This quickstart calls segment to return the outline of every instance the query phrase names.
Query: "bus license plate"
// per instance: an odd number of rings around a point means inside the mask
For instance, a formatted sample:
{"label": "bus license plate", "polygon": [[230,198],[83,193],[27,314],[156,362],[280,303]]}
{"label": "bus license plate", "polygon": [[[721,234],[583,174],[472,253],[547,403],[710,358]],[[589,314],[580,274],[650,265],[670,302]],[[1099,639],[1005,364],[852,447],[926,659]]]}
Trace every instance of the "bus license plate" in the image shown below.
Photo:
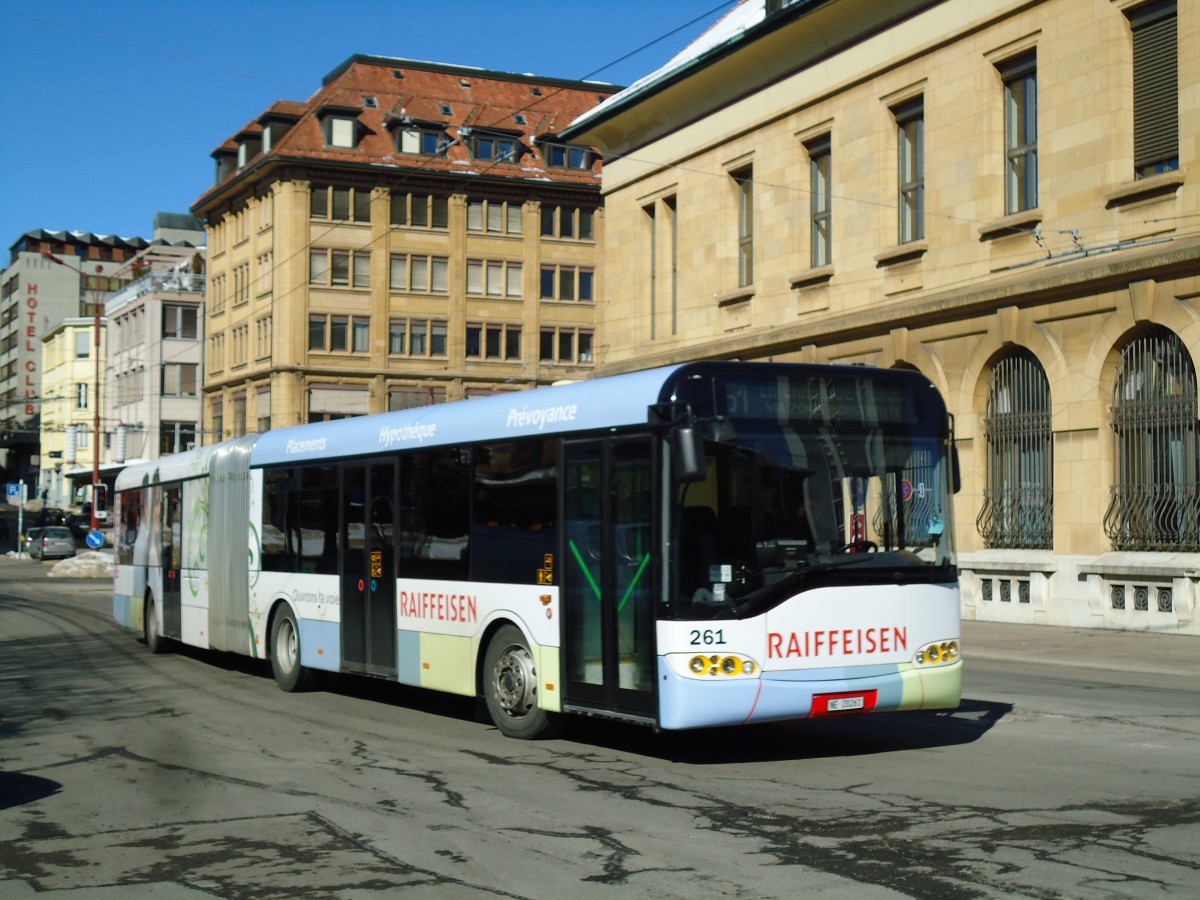
{"label": "bus license plate", "polygon": [[865,700],[863,696],[853,696],[849,697],[844,697],[832,698],[828,700],[827,706],[828,712],[834,712],[858,710],[863,709],[865,704]]}
{"label": "bus license plate", "polygon": [[855,692],[844,692],[828,694],[819,694],[814,696],[810,716],[813,717],[870,712],[875,709],[877,702],[877,691],[872,689]]}

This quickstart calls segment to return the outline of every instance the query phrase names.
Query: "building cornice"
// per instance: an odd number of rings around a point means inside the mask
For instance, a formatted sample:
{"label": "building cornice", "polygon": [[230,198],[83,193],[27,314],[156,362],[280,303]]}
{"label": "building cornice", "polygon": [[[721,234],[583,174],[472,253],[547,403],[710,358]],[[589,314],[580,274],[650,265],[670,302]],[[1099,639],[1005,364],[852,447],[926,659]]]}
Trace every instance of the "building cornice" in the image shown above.
{"label": "building cornice", "polygon": [[602,376],[704,359],[759,359],[778,354],[795,352],[807,346],[819,347],[886,335],[899,326],[913,331],[1006,307],[1028,307],[1121,288],[1134,281],[1193,274],[1200,265],[1200,236],[1112,252],[1108,258],[1089,257],[996,275],[977,285],[910,294],[901,299],[857,311],[838,310],[805,317],[804,322],[743,330],[713,341],[676,347],[610,364],[597,364],[595,375]]}

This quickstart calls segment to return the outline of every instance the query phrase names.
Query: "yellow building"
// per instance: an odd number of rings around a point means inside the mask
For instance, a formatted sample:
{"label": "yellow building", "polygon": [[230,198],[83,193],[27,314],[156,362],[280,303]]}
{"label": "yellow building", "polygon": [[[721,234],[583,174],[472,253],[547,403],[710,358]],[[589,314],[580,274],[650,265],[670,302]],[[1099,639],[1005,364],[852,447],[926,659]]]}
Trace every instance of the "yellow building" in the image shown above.
{"label": "yellow building", "polygon": [[[42,457],[38,495],[49,507],[61,509],[77,508],[90,499],[90,487],[85,490],[82,485],[91,485],[98,441],[94,431],[97,397],[96,356],[99,351],[100,373],[104,372],[106,318],[100,318],[100,340],[97,349],[95,317],[73,317],[61,321],[42,336],[42,396],[40,430],[40,450]],[[104,440],[104,424],[102,420],[99,442]],[[101,463],[104,449],[99,447]]]}
{"label": "yellow building", "polygon": [[275,427],[420,405],[586,376],[592,370],[597,238],[603,228],[599,208],[600,159],[591,148],[559,143],[556,132],[616,90],[605,86],[388,58],[354,56],[327,77],[319,91],[303,104],[281,101],[216,150],[217,184],[194,204],[193,213],[207,219],[208,269],[204,387],[205,442]]}
{"label": "yellow building", "polygon": [[797,360],[916,367],[940,387],[954,415],[964,481],[956,510],[965,617],[1200,634],[1196,606],[1200,559],[1196,361],[1200,345],[1200,5],[1169,0],[929,0],[793,2],[741,3],[676,59],[578,119],[561,137],[605,151],[605,295],[596,368],[603,373],[700,358]]}

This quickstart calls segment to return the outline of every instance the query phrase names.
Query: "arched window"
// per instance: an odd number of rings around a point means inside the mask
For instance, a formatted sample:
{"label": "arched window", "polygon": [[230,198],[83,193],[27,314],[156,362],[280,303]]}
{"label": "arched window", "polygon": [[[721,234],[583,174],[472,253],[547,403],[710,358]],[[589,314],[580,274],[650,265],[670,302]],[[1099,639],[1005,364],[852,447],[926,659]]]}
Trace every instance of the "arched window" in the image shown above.
{"label": "arched window", "polygon": [[1111,411],[1114,468],[1109,506],[1104,518],[1104,528],[1115,550],[1200,550],[1200,492],[1198,486],[1197,382],[1194,365],[1180,337],[1165,329],[1158,328],[1132,341],[1123,351],[1114,382]]}
{"label": "arched window", "polygon": [[977,528],[989,548],[1051,548],[1053,539],[1053,454],[1049,385],[1042,366],[1028,350],[1016,350],[999,361],[993,368],[984,421],[987,457],[983,505],[977,518]]}

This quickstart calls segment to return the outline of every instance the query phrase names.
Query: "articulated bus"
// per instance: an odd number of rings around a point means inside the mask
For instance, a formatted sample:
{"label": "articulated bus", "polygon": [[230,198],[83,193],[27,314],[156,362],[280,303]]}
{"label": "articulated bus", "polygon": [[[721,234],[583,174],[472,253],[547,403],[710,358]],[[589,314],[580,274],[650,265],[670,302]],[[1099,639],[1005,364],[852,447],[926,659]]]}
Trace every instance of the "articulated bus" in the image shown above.
{"label": "articulated bus", "polygon": [[274,430],[127,467],[116,480],[114,617],[158,653],[173,642],[267,659],[282,690],[300,690],[321,672],[352,673],[478,698],[501,733],[521,739],[545,735],[567,714],[592,715],[673,730],[858,713],[957,707],[961,693],[960,616],[951,501],[956,482],[952,421],[935,387],[917,372],[857,366],[700,362],[452,403]]}

